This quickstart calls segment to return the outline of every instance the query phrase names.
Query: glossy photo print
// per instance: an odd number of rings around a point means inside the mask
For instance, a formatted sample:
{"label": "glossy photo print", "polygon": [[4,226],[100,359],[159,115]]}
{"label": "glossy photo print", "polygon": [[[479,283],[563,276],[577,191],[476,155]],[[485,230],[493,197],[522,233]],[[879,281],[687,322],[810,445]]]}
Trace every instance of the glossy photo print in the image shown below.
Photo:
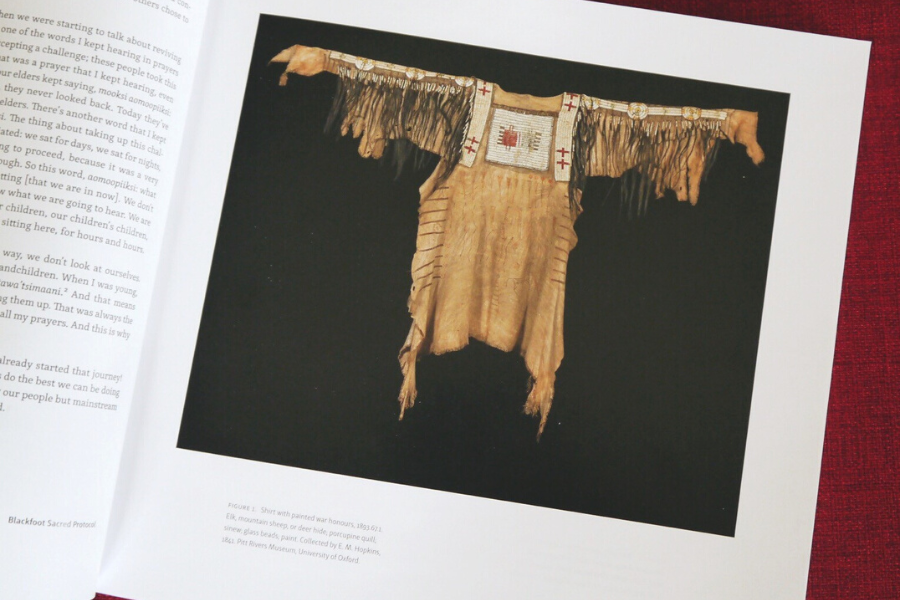
{"label": "glossy photo print", "polygon": [[656,75],[288,18],[260,17],[178,444],[182,449],[720,535],[734,535],[789,97],[782,93]]}

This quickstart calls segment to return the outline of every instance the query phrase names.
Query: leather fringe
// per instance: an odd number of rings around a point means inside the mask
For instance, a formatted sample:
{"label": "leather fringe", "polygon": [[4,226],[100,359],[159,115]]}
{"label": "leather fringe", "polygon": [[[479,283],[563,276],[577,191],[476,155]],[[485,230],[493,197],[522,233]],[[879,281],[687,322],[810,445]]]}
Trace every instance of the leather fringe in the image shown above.
{"label": "leather fringe", "polygon": [[637,119],[605,109],[582,109],[577,116],[574,129],[572,175],[570,181],[570,197],[574,203],[578,197],[575,192],[583,189],[587,175],[622,177],[621,196],[621,209],[629,218],[644,215],[651,197],[662,197],[667,189],[674,190],[679,199],[695,201],[690,189],[700,184],[694,178],[703,179],[714,161],[720,139],[724,138],[720,120],[704,119],[691,121],[680,118],[656,117]]}
{"label": "leather fringe", "polygon": [[[397,170],[398,176],[411,160],[415,169],[425,166],[429,160],[428,151],[442,158],[438,180],[443,180],[451,173],[460,160],[467,123],[471,117],[473,92],[449,82],[417,81],[351,69],[340,69],[337,90],[326,125],[326,131],[332,130],[340,122],[340,134],[362,137],[360,151],[363,156],[386,157]],[[387,143],[401,141],[391,144],[392,152],[383,154]]]}

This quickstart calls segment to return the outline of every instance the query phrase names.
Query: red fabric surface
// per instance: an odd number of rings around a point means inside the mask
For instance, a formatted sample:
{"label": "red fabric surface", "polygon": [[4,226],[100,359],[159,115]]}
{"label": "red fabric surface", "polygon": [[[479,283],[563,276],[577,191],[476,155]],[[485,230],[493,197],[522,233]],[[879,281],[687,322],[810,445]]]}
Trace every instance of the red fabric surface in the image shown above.
{"label": "red fabric surface", "polygon": [[[807,600],[883,600],[900,598],[900,429],[900,239],[897,232],[900,221],[897,193],[900,177],[900,2],[889,0],[749,0],[725,3],[718,0],[619,1],[613,4],[873,41],[866,101],[849,236],[821,478],[807,594]],[[95,600],[119,600],[110,596],[98,595]]]}

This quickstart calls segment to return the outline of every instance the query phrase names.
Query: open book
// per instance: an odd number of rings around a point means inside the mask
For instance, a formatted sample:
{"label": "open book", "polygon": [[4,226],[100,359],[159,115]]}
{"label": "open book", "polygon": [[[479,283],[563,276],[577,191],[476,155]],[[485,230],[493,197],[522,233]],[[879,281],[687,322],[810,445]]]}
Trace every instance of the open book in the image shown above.
{"label": "open book", "polygon": [[868,54],[868,44],[565,1],[390,5],[218,0],[97,1],[86,7],[49,0],[12,1],[0,9],[0,447],[0,599],[89,598],[97,591],[135,599],[431,597],[802,598],[805,587],[847,226]]}

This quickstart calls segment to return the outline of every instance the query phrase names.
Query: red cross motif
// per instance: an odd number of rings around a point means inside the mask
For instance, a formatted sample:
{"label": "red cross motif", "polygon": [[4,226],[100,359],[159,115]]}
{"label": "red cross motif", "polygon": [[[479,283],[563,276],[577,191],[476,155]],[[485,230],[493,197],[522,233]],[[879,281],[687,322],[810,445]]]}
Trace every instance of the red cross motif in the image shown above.
{"label": "red cross motif", "polygon": [[566,95],[570,98],[574,98],[578,97],[578,94],[572,93],[566,93]]}
{"label": "red cross motif", "polygon": [[562,158],[564,161],[566,154],[572,153],[565,148],[561,148],[556,151],[562,155]]}
{"label": "red cross motif", "polygon": [[466,149],[469,153],[473,153],[476,152],[476,151],[472,145],[468,145],[470,146],[465,146],[465,151]]}
{"label": "red cross motif", "polygon": [[486,87],[486,84],[483,84],[483,87],[478,90],[479,91],[481,92],[483,96],[490,92],[491,90]]}
{"label": "red cross motif", "polygon": [[479,141],[475,136],[471,137],[469,141],[470,141],[473,146],[479,143]]}
{"label": "red cross motif", "polygon": [[558,164],[563,169],[567,168],[570,164],[571,163],[566,162],[564,158],[563,158],[556,162],[556,164]]}
{"label": "red cross motif", "polygon": [[518,132],[512,127],[503,130],[501,136],[500,143],[505,146],[511,148],[517,146],[518,142]]}
{"label": "red cross motif", "polygon": [[567,109],[569,112],[577,106],[573,104],[571,100],[567,103],[563,105],[568,108]]}

